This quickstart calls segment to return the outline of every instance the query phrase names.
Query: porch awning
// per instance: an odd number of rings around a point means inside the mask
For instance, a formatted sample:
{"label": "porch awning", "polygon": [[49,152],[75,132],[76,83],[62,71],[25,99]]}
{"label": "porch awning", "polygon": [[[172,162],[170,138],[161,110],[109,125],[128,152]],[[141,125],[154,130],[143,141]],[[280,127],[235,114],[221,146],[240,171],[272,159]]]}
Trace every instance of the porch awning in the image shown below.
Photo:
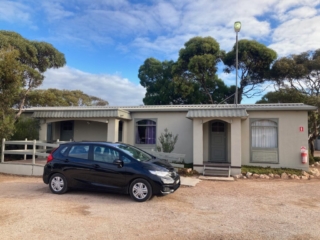
{"label": "porch awning", "polygon": [[131,116],[129,112],[125,110],[120,109],[108,110],[90,110],[87,109],[83,110],[47,110],[35,111],[32,116],[32,117],[37,118],[103,118],[108,117],[112,118],[131,119]]}
{"label": "porch awning", "polygon": [[245,108],[235,108],[231,109],[199,109],[189,110],[186,117],[189,118],[228,118],[232,117],[239,118],[247,118],[248,116],[248,114]]}

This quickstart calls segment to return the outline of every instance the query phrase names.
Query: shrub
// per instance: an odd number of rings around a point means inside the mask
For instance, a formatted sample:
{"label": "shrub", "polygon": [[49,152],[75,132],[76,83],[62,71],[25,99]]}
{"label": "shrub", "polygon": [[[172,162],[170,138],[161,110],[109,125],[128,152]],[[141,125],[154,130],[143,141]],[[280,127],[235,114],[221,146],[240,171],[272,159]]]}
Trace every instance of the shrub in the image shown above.
{"label": "shrub", "polygon": [[169,153],[172,152],[174,149],[174,147],[178,139],[178,135],[174,136],[171,131],[170,133],[167,128],[165,130],[164,128],[164,133],[161,133],[160,137],[158,139],[161,145],[162,146],[157,146],[157,150],[159,151],[163,150],[161,151]]}
{"label": "shrub", "polygon": [[273,168],[269,167],[253,166],[247,166],[245,165],[241,167],[241,172],[244,173],[250,172],[254,174],[270,174],[270,173],[274,174],[278,174],[280,175],[285,172],[285,173],[290,174],[295,174],[299,176],[302,175],[302,170],[286,168]]}

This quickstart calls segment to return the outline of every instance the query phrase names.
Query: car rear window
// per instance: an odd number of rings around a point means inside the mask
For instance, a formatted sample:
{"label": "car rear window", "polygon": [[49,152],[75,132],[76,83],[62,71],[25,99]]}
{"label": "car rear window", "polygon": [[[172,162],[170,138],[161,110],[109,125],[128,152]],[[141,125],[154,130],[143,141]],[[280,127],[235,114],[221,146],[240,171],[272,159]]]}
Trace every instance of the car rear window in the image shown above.
{"label": "car rear window", "polygon": [[88,159],[89,145],[73,145],[70,149],[68,156],[70,157],[84,159]]}

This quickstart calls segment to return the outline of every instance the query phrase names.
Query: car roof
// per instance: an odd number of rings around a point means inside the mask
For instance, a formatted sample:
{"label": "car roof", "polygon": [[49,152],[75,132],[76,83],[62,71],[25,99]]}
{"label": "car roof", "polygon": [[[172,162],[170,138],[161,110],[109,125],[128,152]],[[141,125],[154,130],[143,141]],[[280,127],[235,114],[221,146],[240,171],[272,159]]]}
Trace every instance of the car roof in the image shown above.
{"label": "car roof", "polygon": [[120,144],[127,145],[127,144],[119,142],[118,143],[114,142],[97,141],[76,141],[72,142],[66,142],[59,145],[71,145],[78,144],[82,145],[87,144],[98,144],[110,146],[116,146]]}

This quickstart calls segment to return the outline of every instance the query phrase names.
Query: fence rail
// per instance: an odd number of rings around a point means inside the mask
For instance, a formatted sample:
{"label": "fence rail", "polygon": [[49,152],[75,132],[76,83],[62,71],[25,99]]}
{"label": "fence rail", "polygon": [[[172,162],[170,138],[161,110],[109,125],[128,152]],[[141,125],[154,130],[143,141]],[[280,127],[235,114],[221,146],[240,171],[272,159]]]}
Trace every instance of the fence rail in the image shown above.
{"label": "fence rail", "polygon": [[[1,159],[1,163],[4,163],[4,158],[5,154],[25,155],[24,156],[24,160],[26,160],[27,156],[28,155],[32,155],[32,164],[35,164],[35,160],[36,156],[46,157],[50,154],[46,152],[49,151],[54,148],[58,147],[60,144],[65,142],[61,142],[60,143],[59,138],[56,143],[48,143],[44,141],[36,140],[30,140],[26,139],[23,141],[24,140],[11,141],[7,141],[4,139],[2,140]],[[24,145],[24,149],[22,149],[6,150],[6,145]],[[28,149],[28,146],[32,145],[32,149]]]}
{"label": "fence rail", "polygon": [[170,153],[160,152],[149,150],[143,150],[150,154],[161,159],[163,159],[167,160],[171,163],[184,163],[184,161],[186,154]]}

